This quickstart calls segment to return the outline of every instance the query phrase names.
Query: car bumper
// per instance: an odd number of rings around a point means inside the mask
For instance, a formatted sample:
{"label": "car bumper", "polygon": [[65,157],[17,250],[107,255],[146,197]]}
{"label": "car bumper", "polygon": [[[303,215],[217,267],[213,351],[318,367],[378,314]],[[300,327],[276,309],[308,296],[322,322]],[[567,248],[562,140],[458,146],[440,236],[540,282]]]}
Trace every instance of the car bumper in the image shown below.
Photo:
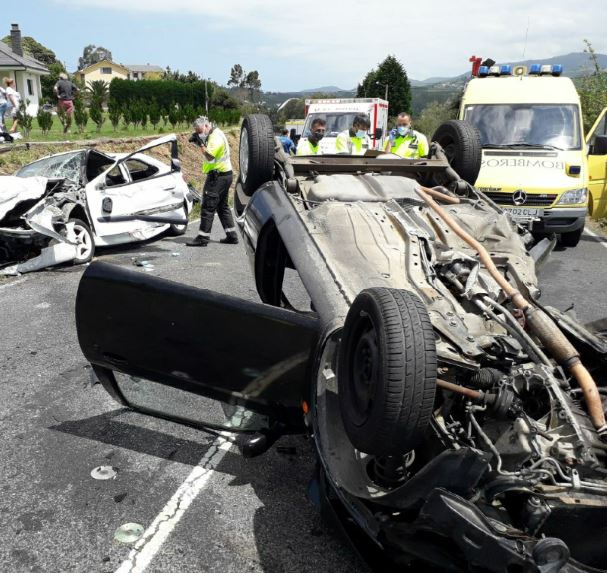
{"label": "car bumper", "polygon": [[574,208],[561,208],[545,209],[542,219],[533,223],[532,231],[540,233],[561,233],[574,232],[584,227],[585,219],[587,215],[587,207],[576,207]]}

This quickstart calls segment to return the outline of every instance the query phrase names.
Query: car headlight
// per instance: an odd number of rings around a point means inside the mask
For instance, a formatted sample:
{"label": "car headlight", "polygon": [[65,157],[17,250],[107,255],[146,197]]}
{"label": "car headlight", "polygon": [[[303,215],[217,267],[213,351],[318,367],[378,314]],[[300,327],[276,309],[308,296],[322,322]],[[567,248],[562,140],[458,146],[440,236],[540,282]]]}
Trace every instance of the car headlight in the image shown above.
{"label": "car headlight", "polygon": [[586,203],[588,194],[587,192],[587,188],[580,188],[566,191],[560,198],[557,204],[581,204]]}

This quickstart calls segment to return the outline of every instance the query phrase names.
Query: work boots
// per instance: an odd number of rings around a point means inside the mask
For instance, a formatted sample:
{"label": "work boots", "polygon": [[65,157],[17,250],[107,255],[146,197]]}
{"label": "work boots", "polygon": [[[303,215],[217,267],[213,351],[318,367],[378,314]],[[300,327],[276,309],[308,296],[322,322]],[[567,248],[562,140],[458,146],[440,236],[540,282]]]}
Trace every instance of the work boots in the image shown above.
{"label": "work boots", "polygon": [[204,237],[200,235],[195,236],[192,240],[186,242],[186,245],[189,246],[204,247],[208,246],[209,241],[208,237]]}
{"label": "work boots", "polygon": [[225,238],[220,240],[220,243],[225,244],[238,244],[238,240],[237,233],[234,231],[228,231]]}

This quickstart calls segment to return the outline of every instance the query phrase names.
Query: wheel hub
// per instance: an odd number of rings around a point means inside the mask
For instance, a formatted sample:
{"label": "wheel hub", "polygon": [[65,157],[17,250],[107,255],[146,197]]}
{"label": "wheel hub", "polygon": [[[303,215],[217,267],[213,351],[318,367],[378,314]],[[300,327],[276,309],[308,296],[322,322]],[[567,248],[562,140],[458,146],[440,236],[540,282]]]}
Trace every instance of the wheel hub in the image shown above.
{"label": "wheel hub", "polygon": [[351,389],[352,402],[356,423],[360,424],[364,423],[367,419],[371,410],[376,392],[379,363],[379,351],[376,334],[372,325],[369,325],[368,329],[362,333],[357,343],[353,358],[352,370]]}

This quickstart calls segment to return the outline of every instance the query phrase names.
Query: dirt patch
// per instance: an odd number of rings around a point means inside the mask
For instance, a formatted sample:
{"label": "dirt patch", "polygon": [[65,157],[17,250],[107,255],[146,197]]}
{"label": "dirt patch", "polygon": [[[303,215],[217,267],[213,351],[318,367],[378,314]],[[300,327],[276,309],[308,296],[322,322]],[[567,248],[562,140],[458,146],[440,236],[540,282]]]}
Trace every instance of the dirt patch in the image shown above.
{"label": "dirt patch", "polygon": [[607,218],[597,220],[589,217],[586,220],[586,226],[591,230],[600,236],[607,237]]}
{"label": "dirt patch", "polygon": [[[11,175],[24,165],[46,156],[54,154],[83,148],[82,144],[66,145],[56,145],[50,144],[33,146],[29,149],[16,149],[0,155],[0,175]],[[202,174],[202,158],[200,148],[188,142],[189,134],[177,134],[179,149],[179,153],[184,179],[200,191],[205,180]],[[130,141],[126,142],[113,141],[106,143],[100,143],[94,148],[110,153],[122,153],[134,151],[144,143]],[[234,181],[238,175],[238,164],[239,130],[235,129],[226,132],[230,148],[232,164],[234,171]],[[168,145],[150,152],[151,155],[166,162],[170,161],[170,151]]]}

